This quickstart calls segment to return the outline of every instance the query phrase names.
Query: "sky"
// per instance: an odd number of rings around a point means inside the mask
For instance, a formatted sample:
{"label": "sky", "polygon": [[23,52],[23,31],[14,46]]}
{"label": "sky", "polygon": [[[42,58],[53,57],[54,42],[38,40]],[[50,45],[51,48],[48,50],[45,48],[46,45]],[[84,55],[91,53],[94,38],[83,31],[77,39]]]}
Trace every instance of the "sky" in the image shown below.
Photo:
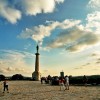
{"label": "sky", "polygon": [[15,74],[22,74],[23,76],[27,76],[31,77],[35,69],[35,56],[37,43],[39,45],[40,61],[40,69],[41,76],[45,76],[49,75],[54,76],[60,76],[60,72],[63,71],[65,75],[79,76],[80,75],[100,75],[100,5],[100,0],[0,0],[0,74],[2,74],[6,76],[11,76]]}

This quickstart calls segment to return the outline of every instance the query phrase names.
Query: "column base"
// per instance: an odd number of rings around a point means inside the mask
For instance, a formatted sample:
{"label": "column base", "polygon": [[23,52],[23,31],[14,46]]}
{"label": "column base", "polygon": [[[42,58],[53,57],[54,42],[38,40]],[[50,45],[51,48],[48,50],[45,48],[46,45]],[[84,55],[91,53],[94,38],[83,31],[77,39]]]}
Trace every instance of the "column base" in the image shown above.
{"label": "column base", "polygon": [[39,81],[40,79],[40,72],[33,72],[32,75],[32,79],[35,81]]}

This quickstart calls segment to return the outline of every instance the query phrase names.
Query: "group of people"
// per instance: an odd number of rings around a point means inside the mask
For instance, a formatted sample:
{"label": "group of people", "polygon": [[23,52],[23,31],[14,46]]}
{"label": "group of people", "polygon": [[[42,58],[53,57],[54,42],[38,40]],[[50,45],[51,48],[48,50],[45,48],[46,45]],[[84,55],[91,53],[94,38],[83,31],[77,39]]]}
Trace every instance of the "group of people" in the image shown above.
{"label": "group of people", "polygon": [[[69,77],[67,76],[63,77],[65,78],[61,77],[59,80],[60,90],[69,90]],[[4,80],[3,83],[3,93],[4,93],[6,89],[9,94],[8,85],[8,81]],[[84,74],[83,79],[84,85],[87,86],[87,82],[88,80],[86,76]]]}
{"label": "group of people", "polygon": [[64,77],[66,78],[61,77],[59,81],[60,89],[60,90],[64,89],[62,90],[69,90],[69,77],[67,76]]}
{"label": "group of people", "polygon": [[[69,77],[67,76],[64,77],[66,78],[61,77],[59,81],[60,89],[61,90],[69,90]],[[88,79],[84,74],[83,79],[84,86],[87,86]]]}

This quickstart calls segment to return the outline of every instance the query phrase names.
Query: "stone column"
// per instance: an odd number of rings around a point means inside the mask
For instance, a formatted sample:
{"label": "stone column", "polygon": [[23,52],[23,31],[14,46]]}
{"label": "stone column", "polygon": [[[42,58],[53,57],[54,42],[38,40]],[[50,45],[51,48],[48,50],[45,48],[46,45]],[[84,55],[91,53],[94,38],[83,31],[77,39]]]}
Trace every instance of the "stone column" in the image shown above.
{"label": "stone column", "polygon": [[35,53],[36,57],[35,64],[35,70],[32,74],[32,76],[33,80],[38,81],[40,80],[40,76],[39,67],[39,57],[40,53],[39,55],[38,50],[39,49],[38,44],[36,48],[37,48],[37,53]]}
{"label": "stone column", "polygon": [[35,64],[35,72],[39,72],[39,56],[40,54],[39,53],[35,53],[36,57]]}

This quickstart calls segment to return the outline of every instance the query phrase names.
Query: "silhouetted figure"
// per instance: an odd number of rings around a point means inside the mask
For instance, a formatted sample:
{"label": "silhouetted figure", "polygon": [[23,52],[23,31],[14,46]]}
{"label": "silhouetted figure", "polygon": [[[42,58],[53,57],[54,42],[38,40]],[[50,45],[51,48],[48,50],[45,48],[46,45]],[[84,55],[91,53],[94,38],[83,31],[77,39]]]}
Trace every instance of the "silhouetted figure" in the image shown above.
{"label": "silhouetted figure", "polygon": [[37,54],[39,49],[39,48],[38,44],[36,48],[37,48]]}
{"label": "silhouetted figure", "polygon": [[42,85],[44,81],[46,84],[46,77],[41,77],[41,83]]}
{"label": "silhouetted figure", "polygon": [[69,77],[67,76],[65,76],[65,88],[66,86],[65,90],[69,90]]}
{"label": "silhouetted figure", "polygon": [[51,84],[51,82],[52,78],[49,74],[47,78],[49,84]]}
{"label": "silhouetted figure", "polygon": [[87,85],[88,80],[86,76],[84,74],[83,79],[84,86],[88,86]]}
{"label": "silhouetted figure", "polygon": [[43,84],[43,79],[41,77],[41,84]]}
{"label": "silhouetted figure", "polygon": [[9,94],[8,87],[8,82],[5,80],[3,83],[3,93],[4,93],[6,89]]}

